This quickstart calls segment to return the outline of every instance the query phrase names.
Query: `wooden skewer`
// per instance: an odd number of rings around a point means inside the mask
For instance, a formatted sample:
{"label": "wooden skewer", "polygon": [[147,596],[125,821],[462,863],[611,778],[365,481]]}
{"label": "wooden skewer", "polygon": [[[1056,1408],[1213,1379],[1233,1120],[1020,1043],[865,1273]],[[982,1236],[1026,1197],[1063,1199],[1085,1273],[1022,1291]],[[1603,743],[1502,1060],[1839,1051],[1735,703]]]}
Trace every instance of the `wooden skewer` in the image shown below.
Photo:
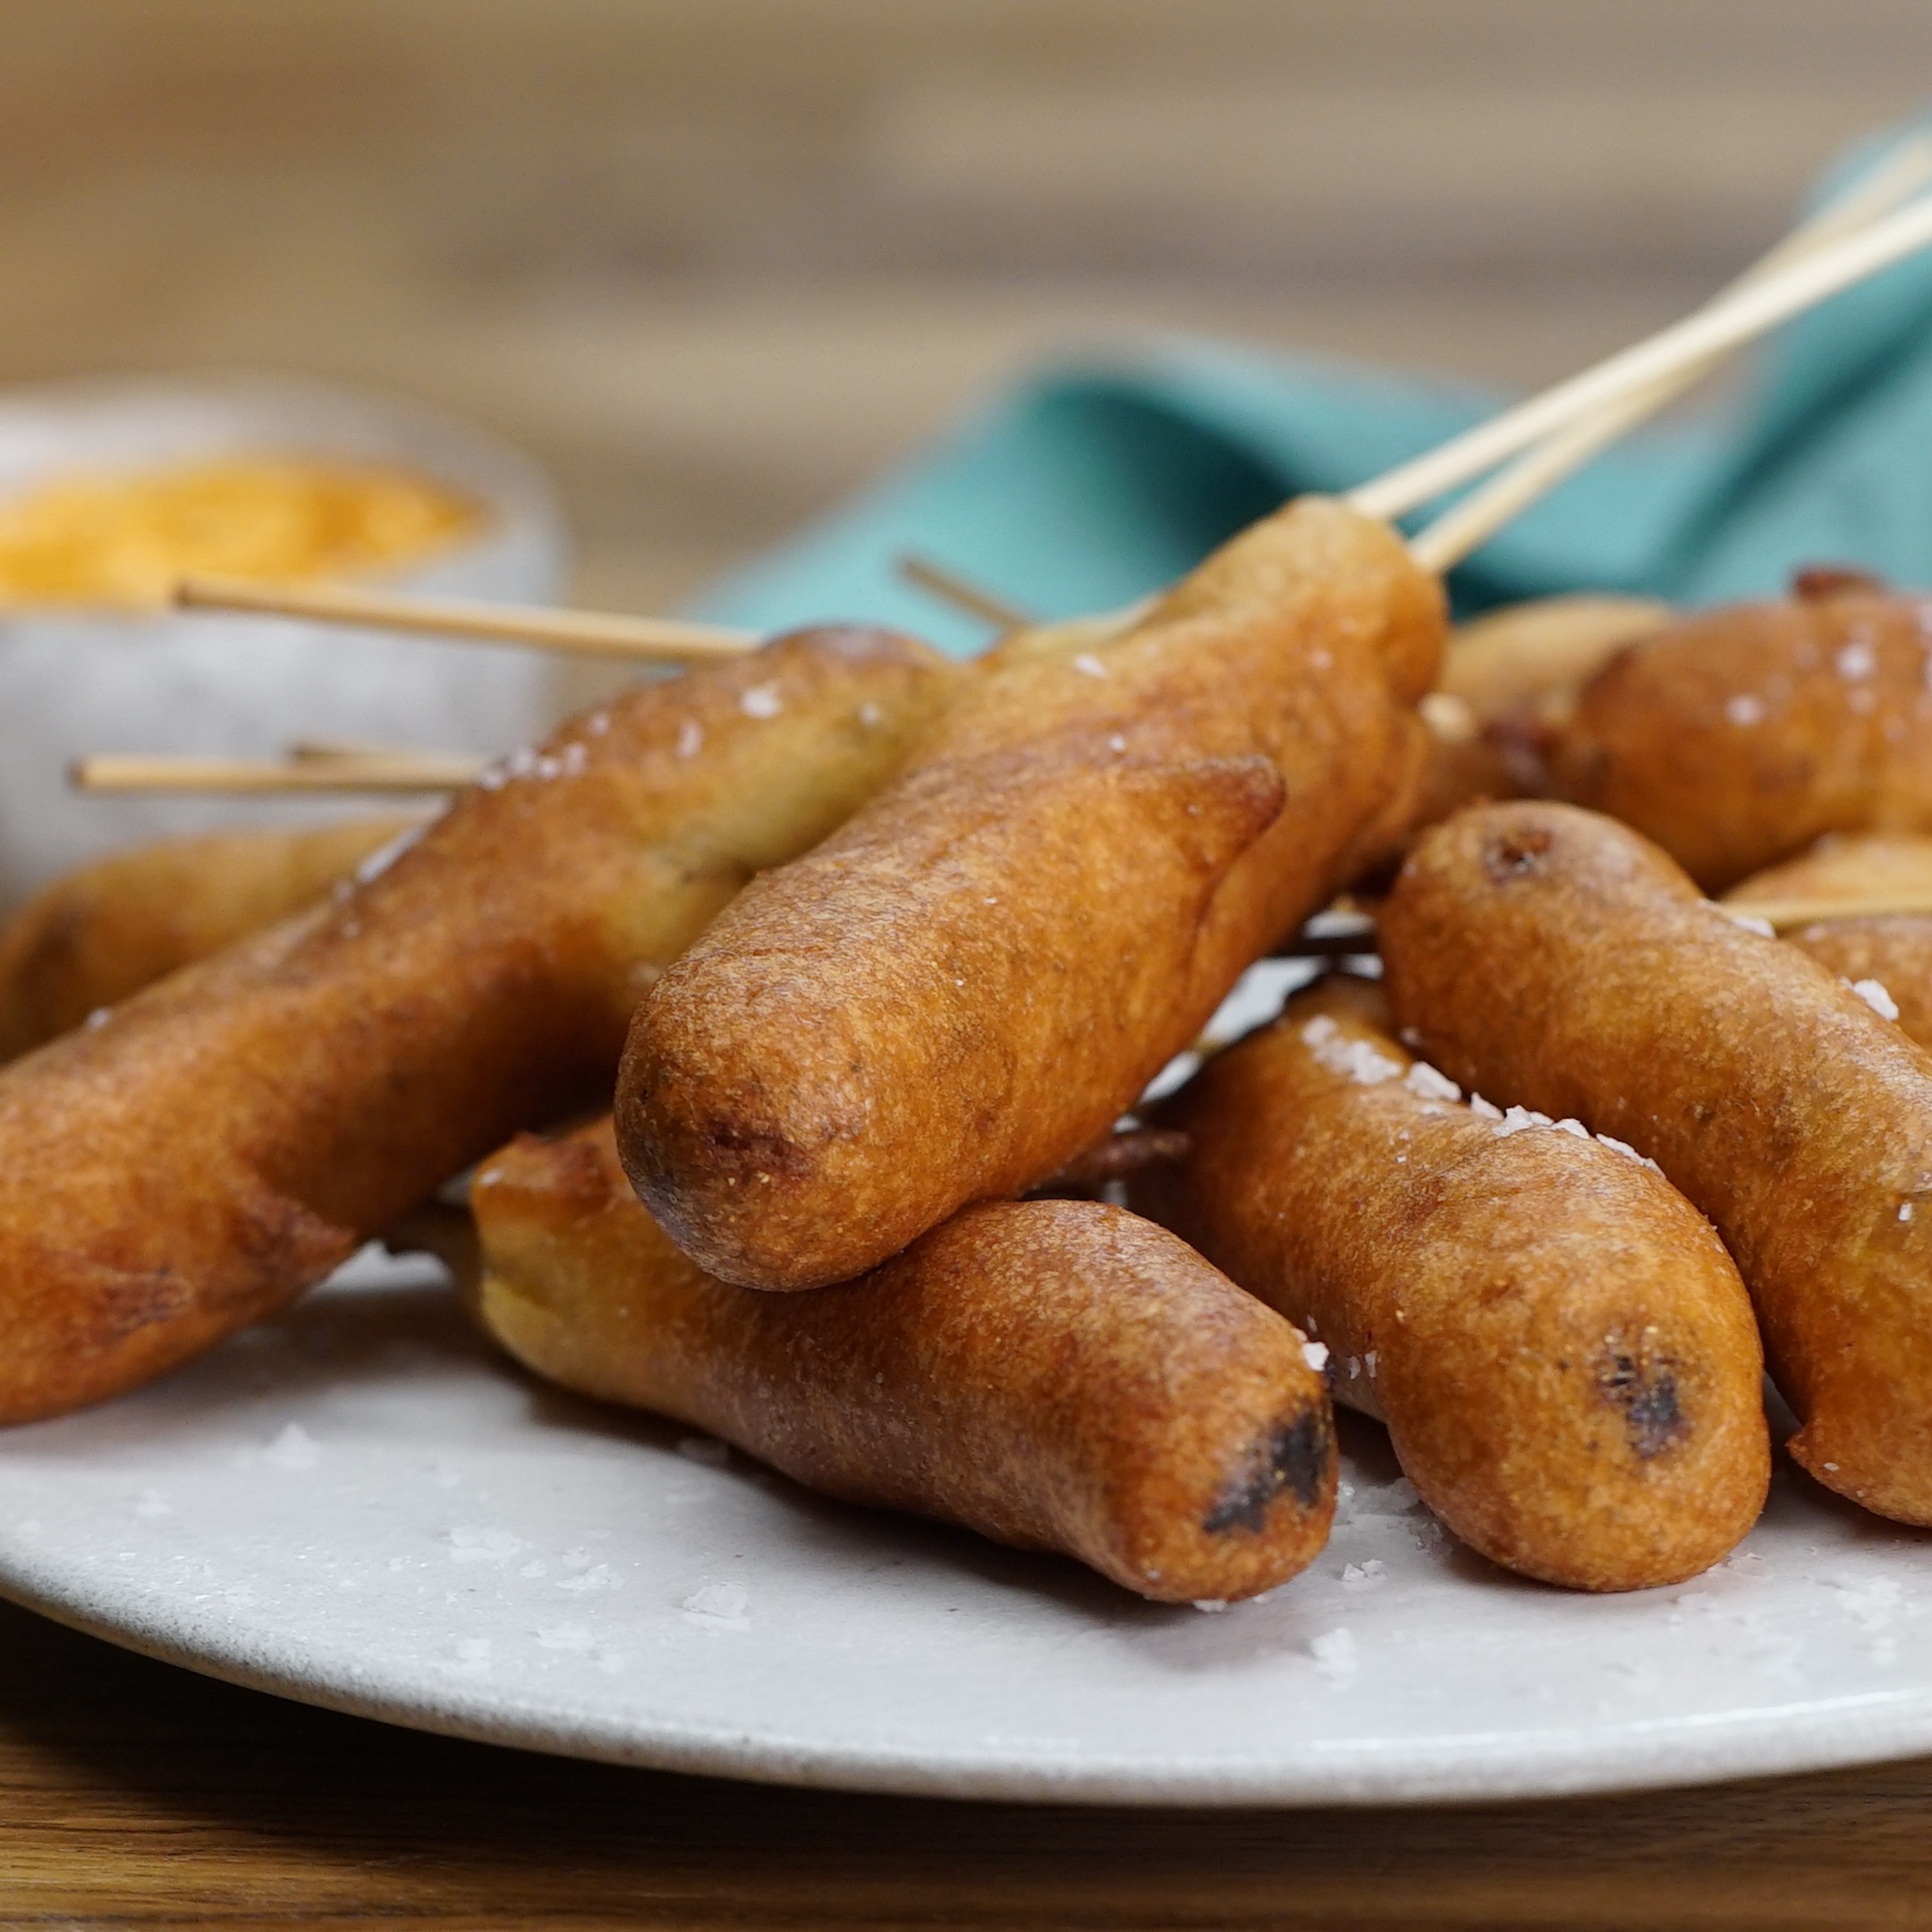
{"label": "wooden skewer", "polygon": [[[1440,573],[1462,561],[1532,503],[1606,447],[1707,375],[1722,358],[1712,355],[1583,418],[1538,445],[1410,540],[1411,552],[1423,568]],[[1792,262],[1802,260],[1833,242],[1859,232],[1932,183],[1932,136],[1918,135],[1902,142],[1875,168],[1783,240],[1728,287],[1725,295],[1759,284]]]}
{"label": "wooden skewer", "polygon": [[1027,613],[918,553],[902,552],[894,560],[894,570],[901,578],[970,615],[978,617],[1004,631],[1025,627],[1035,621]]}
{"label": "wooden skewer", "polygon": [[[1932,889],[1908,889],[1856,896],[1796,898],[1780,900],[1712,902],[1716,909],[1740,924],[1765,923],[1779,933],[1833,920],[1870,917],[1932,916]],[[1330,910],[1316,915],[1275,957],[1323,959],[1374,953],[1377,945],[1375,921],[1369,913]]]}
{"label": "wooden skewer", "polygon": [[477,779],[487,761],[466,753],[373,753],[271,760],[147,754],[97,754],[75,760],[69,777],[75,789],[94,793],[179,792],[251,794],[318,792],[441,792],[457,789]]}
{"label": "wooden skewer", "polygon": [[[1614,433],[1600,427],[1586,435],[1580,425],[1624,410],[1620,428],[1653,406],[1665,387],[1788,318],[1932,242],[1932,198],[1822,245],[1808,242],[1803,258],[1755,277],[1690,317],[1349,494],[1349,502],[1366,514],[1389,519],[1402,514],[1553,436],[1577,433],[1564,448],[1548,450],[1499,488],[1480,519],[1464,505],[1450,522],[1417,538],[1419,561],[1440,569],[1518,512]],[[661,662],[733,656],[756,648],[760,638],[747,631],[683,621],[422,597],[336,586],[268,586],[233,579],[191,576],[179,581],[175,601],[181,607],[243,612],[408,631],[635,661]],[[1023,614],[925,559],[902,558],[900,567],[914,580],[1003,628],[1025,621]]]}
{"label": "wooden skewer", "polygon": [[761,635],[753,631],[677,620],[398,595],[336,586],[274,586],[228,578],[190,575],[177,583],[174,601],[179,607],[289,616],[326,623],[369,626],[515,645],[564,653],[643,662],[675,662],[736,656],[758,648]]}
{"label": "wooden skewer", "polygon": [[1577,420],[1744,343],[1932,243],[1932,198],[1898,210],[1704,309],[1350,493],[1347,501],[1365,514],[1389,519],[1415,509]]}
{"label": "wooden skewer", "polygon": [[1855,896],[1801,898],[1761,901],[1736,900],[1723,902],[1720,910],[1739,921],[1761,919],[1781,932],[1829,920],[1876,917],[1932,915],[1932,891],[1896,889]]}

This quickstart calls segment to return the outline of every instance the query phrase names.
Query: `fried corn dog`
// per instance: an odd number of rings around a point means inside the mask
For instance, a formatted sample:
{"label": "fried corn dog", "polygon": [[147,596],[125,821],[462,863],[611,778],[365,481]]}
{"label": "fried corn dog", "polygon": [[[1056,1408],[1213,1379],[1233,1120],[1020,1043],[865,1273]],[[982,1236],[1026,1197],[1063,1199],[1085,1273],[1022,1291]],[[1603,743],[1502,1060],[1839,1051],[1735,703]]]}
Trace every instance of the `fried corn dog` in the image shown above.
{"label": "fried corn dog", "polygon": [[1713,892],[1799,852],[1827,832],[1932,830],[1932,633],[1920,601],[1880,592],[1861,580],[1819,575],[1794,600],[1736,606],[1693,616],[1630,646],[1589,684],[1551,753],[1551,786],[1560,797],[1613,814],[1664,847],[1702,886]]}
{"label": "fried corn dog", "polygon": [[304,908],[392,842],[418,829],[423,819],[414,816],[374,818],[310,828],[246,830],[155,842],[87,865],[49,883],[21,906],[0,932],[0,1059],[10,1059],[71,1029],[187,963],[208,956]]}
{"label": "fried corn dog", "polygon": [[985,659],[901,779],[808,858],[760,878],[645,999],[633,1027],[619,1085],[618,1144],[635,1186],[671,1234],[707,1270],[746,1286],[800,1290],[849,1280],[971,1201],[1022,1192],[1097,1139],[1167,1059],[1191,1039],[1245,965],[1327,899],[1405,812],[1426,746],[1411,706],[1432,681],[1442,635],[1442,593],[1387,528],[1323,499],[1303,499],[1235,538],[1126,630],[1070,656],[1016,647]]}
{"label": "fried corn dog", "polygon": [[1080,1200],[986,1204],[969,1208],[866,1277],[808,1296],[762,1295],[708,1277],[665,1237],[626,1183],[606,1122],[553,1142],[524,1138],[483,1165],[470,1191],[484,1264],[476,1305],[487,1332],[537,1372],[585,1393],[649,1409],[715,1433],[814,1489],[850,1501],[946,1520],[1018,1547],[1062,1551],[1157,1602],[1241,1598],[1276,1586],[1306,1565],[1326,1542],[1336,1491],[1333,1425],[1325,1385],[1292,1326],[1241,1292],[1173,1236],[1122,1209]]}
{"label": "fried corn dog", "polygon": [[97,1026],[66,1035],[0,1072],[0,1421],[41,1417],[112,1394],[149,1377],[301,1292],[458,1169],[513,1133],[606,1092],[636,996],[755,870],[784,860],[824,835],[894,771],[951,684],[953,667],[911,641],[877,631],[833,631],[796,635],[745,657],[637,689],[486,775],[389,865],[317,909],[140,993]]}
{"label": "fried corn dog", "polygon": [[1783,937],[1860,993],[1882,1015],[1893,1018],[1908,1037],[1922,1046],[1932,1050],[1932,918],[1919,914],[1864,917],[1823,921],[1786,933]]}
{"label": "fried corn dog", "polygon": [[1757,1520],[1769,1479],[1760,1343],[1742,1282],[1710,1226],[1656,1171],[1580,1130],[1462,1104],[1456,1087],[1394,1039],[1381,991],[1368,981],[1334,977],[1294,997],[1276,1021],[1212,1059],[1157,1117],[1191,1144],[1183,1161],[1145,1170],[1130,1199],[1328,1348],[1336,1398],[1386,1422],[1400,1463],[1425,1501],[1464,1541],[1497,1563],[1558,1585],[1598,1591],[1640,1589],[1689,1578],[1725,1555]]}
{"label": "fried corn dog", "polygon": [[[1860,991],[1879,1012],[1894,1013],[1903,1030],[1922,1046],[1932,1047],[1932,914],[1868,912],[1823,919],[1782,936]],[[1920,896],[1932,904],[1932,836],[1904,835],[1830,835],[1796,860],[1752,876],[1724,895],[1725,902],[1749,910],[1753,903],[1794,900],[1865,902]]]}
{"label": "fried corn dog", "polygon": [[1451,631],[1436,688],[1421,707],[1432,735],[1428,769],[1410,832],[1419,831],[1478,798],[1509,798],[1542,788],[1541,745],[1572,716],[1581,686],[1623,645],[1670,622],[1671,607],[1655,600],[1606,595],[1571,595],[1529,600],[1484,614]]}
{"label": "fried corn dog", "polygon": [[1530,801],[1469,809],[1419,842],[1378,919],[1392,1011],[1447,1074],[1502,1101],[1572,1116],[1646,1153],[1715,1224],[1751,1292],[1774,1378],[1801,1421],[1791,1451],[1819,1481],[1883,1515],[1932,1523],[1932,1058],[1840,980],[1793,947],[1749,930],[1707,902],[1665,854],[1627,826],[1563,804]]}

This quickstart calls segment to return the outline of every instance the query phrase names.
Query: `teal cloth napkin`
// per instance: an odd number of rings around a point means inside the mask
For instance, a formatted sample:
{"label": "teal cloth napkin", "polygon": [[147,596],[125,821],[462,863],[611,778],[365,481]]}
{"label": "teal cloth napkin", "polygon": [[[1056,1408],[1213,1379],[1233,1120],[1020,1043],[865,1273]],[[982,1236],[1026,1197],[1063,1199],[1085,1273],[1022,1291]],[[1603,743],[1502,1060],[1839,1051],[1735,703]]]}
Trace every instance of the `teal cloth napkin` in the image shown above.
{"label": "teal cloth napkin", "polygon": [[[1115,607],[1173,580],[1222,540],[1291,495],[1348,488],[1457,432],[1509,401],[1500,393],[1321,358],[1276,355],[1185,339],[1154,341],[1132,353],[1066,358],[971,414],[934,448],[713,588],[693,608],[713,620],[773,628],[835,618],[900,624],[962,656],[983,647],[987,629],[897,579],[894,558],[914,550],[1042,616]],[[1777,592],[1798,564],[1856,563],[1903,585],[1932,586],[1932,260],[1921,255],[1799,318],[1762,348],[1743,400],[1729,416],[1693,428],[1643,430],[1601,456],[1477,553],[1450,580],[1458,609],[1584,589],[1649,594],[1691,605]],[[1818,183],[1825,196],[1897,138],[1894,130],[1860,144]]]}

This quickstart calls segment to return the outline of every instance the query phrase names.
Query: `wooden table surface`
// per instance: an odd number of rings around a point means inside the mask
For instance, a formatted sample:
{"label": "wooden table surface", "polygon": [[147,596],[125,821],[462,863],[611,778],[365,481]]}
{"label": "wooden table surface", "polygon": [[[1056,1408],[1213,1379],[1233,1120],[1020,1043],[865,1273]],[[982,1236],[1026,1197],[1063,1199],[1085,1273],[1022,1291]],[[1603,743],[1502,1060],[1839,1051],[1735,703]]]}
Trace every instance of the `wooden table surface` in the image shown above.
{"label": "wooden table surface", "polygon": [[[1528,383],[1555,375],[1678,311],[1770,240],[1819,160],[1848,135],[1914,105],[1932,68],[1932,9],[1913,0],[5,0],[0,36],[0,380],[241,362],[378,383],[461,411],[531,449],[558,476],[579,536],[584,601],[660,608],[917,444],[979,390],[1066,342],[1184,327]],[[1006,1809],[768,1791],[559,1762],[419,1737],[225,1688],[0,1608],[0,1925],[852,1926],[1833,1927],[1932,1923],[1932,1765],[1628,1799],[1409,1812],[1157,1814]]]}

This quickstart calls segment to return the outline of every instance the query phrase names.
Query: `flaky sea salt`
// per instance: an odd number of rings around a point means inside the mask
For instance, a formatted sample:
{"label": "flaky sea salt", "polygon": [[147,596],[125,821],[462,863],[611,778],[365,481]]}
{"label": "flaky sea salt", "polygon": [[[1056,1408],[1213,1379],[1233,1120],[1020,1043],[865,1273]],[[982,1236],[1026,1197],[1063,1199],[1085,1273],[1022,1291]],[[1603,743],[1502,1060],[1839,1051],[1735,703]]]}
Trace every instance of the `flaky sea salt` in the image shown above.
{"label": "flaky sea salt", "polygon": [[705,736],[702,726],[694,719],[685,719],[681,725],[675,747],[677,757],[688,758],[696,756],[702,748]]}
{"label": "flaky sea salt", "polygon": [[1875,979],[1865,979],[1856,981],[1847,982],[1854,992],[1882,1017],[1889,1021],[1897,1021],[1900,1009],[1882,982]]}
{"label": "flaky sea salt", "polygon": [[775,685],[767,683],[750,687],[742,693],[739,701],[740,709],[745,716],[762,720],[768,720],[780,715],[784,708],[783,701]]}
{"label": "flaky sea salt", "polygon": [[1726,719],[1736,726],[1747,728],[1760,723],[1766,715],[1766,708],[1761,699],[1752,694],[1739,694],[1727,699],[1724,708]]}
{"label": "flaky sea salt", "polygon": [[1469,1105],[1471,1112],[1479,1116],[1494,1121],[1500,1121],[1504,1118],[1503,1110],[1479,1093],[1472,1092],[1469,1097]]}
{"label": "flaky sea salt", "polygon": [[1534,1128],[1555,1126],[1551,1117],[1539,1112],[1513,1105],[1501,1117],[1492,1131],[1497,1138],[1505,1138]]}
{"label": "flaky sea salt", "polygon": [[1333,1017],[1323,1013],[1308,1021],[1301,1029],[1301,1038],[1323,1069],[1360,1084],[1375,1084],[1403,1076],[1402,1065],[1382,1054],[1368,1041],[1345,1037]]}
{"label": "flaky sea salt", "polygon": [[1835,670],[1844,680],[1852,681],[1871,677],[1877,667],[1876,653],[1870,642],[1860,639],[1849,642],[1839,650],[1835,660]]}
{"label": "flaky sea salt", "polygon": [[1353,1677],[1360,1667],[1359,1648],[1352,1632],[1345,1627],[1338,1627],[1319,1634],[1311,1640],[1309,1648],[1318,1671],[1332,1682],[1343,1682]]}
{"label": "flaky sea salt", "polygon": [[1097,656],[1090,652],[1083,652],[1072,658],[1072,668],[1089,677],[1104,678],[1108,674],[1106,665]]}
{"label": "flaky sea salt", "polygon": [[1453,1102],[1461,1098],[1461,1087],[1427,1062],[1419,1060],[1412,1063],[1404,1077],[1404,1087],[1420,1097]]}
{"label": "flaky sea salt", "polygon": [[686,1615],[699,1621],[740,1628],[748,1627],[749,1593],[741,1585],[728,1582],[703,1586],[684,1599],[681,1606]]}
{"label": "flaky sea salt", "polygon": [[1643,1156],[1629,1143],[1610,1136],[1598,1134],[1596,1138],[1601,1145],[1640,1165],[1660,1174],[1661,1170],[1654,1160]]}
{"label": "flaky sea salt", "polygon": [[1317,1373],[1322,1372],[1326,1367],[1331,1353],[1326,1345],[1318,1342],[1310,1341],[1303,1343],[1302,1353],[1307,1365]]}
{"label": "flaky sea salt", "polygon": [[1775,929],[1769,921],[1758,916],[1732,911],[1728,915],[1735,925],[1741,928],[1766,938],[1776,937]]}

